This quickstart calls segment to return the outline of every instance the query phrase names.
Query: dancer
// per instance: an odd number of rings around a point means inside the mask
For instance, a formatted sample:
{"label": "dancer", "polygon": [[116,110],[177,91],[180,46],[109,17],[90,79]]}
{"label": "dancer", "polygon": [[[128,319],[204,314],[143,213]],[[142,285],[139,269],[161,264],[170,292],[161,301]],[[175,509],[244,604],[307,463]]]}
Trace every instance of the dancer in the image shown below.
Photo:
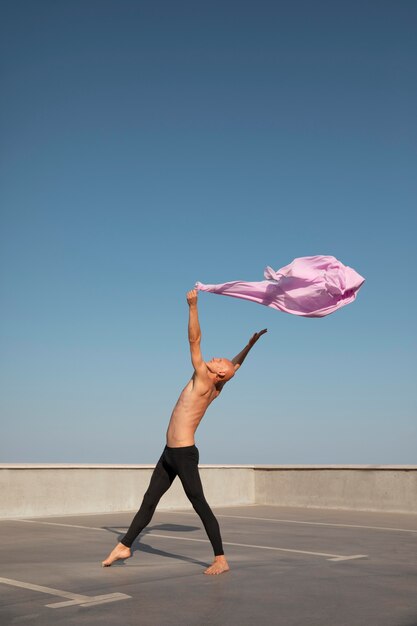
{"label": "dancer", "polygon": [[188,336],[194,374],[183,390],[173,410],[166,434],[166,446],[155,468],[140,508],[133,520],[126,534],[102,563],[104,567],[111,566],[116,560],[129,558],[131,554],[131,546],[138,535],[150,522],[160,498],[169,488],[178,474],[186,494],[202,521],[214,551],[214,563],[203,573],[212,575],[224,573],[230,569],[224,554],[218,522],[205,498],[198,469],[199,453],[194,440],[194,434],[208,407],[214,399],[218,397],[226,383],[231,379],[242,364],[249,351],[267,329],[254,334],[244,349],[230,361],[224,358],[214,358],[210,361],[204,362],[200,349],[201,333],[198,317],[197,298],[197,290],[191,290],[187,294],[189,309]]}

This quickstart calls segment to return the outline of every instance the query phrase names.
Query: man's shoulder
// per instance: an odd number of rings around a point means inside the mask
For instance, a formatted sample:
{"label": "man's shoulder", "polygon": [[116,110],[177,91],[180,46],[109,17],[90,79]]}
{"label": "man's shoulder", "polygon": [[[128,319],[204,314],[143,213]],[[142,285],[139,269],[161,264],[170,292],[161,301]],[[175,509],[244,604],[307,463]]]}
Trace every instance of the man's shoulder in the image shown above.
{"label": "man's shoulder", "polygon": [[199,394],[207,394],[212,392],[216,389],[216,385],[208,375],[201,374],[198,372],[194,372],[190,382],[192,382],[192,386],[194,390],[198,391]]}
{"label": "man's shoulder", "polygon": [[211,385],[212,381],[209,375],[209,371],[204,361],[201,367],[195,369],[193,374],[192,376],[192,380],[201,380],[210,382]]}

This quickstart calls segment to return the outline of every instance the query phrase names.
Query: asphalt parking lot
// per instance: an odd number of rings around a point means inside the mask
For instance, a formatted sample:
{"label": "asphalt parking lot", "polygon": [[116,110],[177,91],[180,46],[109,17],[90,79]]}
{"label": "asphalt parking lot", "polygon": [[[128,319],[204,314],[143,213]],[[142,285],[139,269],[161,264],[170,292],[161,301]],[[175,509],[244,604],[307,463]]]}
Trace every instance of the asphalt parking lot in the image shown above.
{"label": "asphalt parking lot", "polygon": [[289,508],[269,506],[213,508],[220,524],[225,552],[232,570],[218,576],[205,576],[204,571],[212,560],[212,550],[200,520],[193,510],[158,511],[134,545],[133,557],[103,569],[101,562],[124,533],[135,512],[7,520],[0,521],[1,566],[0,571],[0,626],[27,624],[38,626],[108,626],[221,626],[262,626],[417,626],[417,515],[334,510]]}

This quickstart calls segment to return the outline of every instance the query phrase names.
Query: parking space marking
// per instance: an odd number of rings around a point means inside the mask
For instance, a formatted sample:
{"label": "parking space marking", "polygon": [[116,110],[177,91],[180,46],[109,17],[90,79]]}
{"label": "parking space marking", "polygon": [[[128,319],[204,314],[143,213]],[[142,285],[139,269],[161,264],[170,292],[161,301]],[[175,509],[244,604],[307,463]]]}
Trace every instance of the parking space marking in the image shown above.
{"label": "parking space marking", "polygon": [[[331,526],[349,528],[355,528],[388,531],[404,532],[417,533],[417,529],[407,529],[387,527],[371,526],[365,525],[351,524],[331,523],[295,520],[283,519],[267,518],[243,516],[223,514],[219,514],[215,513],[216,517],[220,517],[252,520],[273,522],[280,523],[288,523],[323,526]],[[191,511],[168,511],[174,513],[179,513],[191,515],[195,515],[195,513]]]}
{"label": "parking space marking", "polygon": [[[326,526],[348,528],[353,528],[377,530],[386,531],[412,533],[417,533],[417,529],[409,529],[353,524],[332,523],[309,521],[284,519],[268,518],[222,514],[215,513],[216,517],[253,520],[258,521],[263,521],[279,523],[288,523],[306,525]],[[59,526],[65,526],[83,529],[106,530],[102,528],[71,524],[59,523],[33,520],[18,518],[20,519],[5,519],[0,521],[10,521],[17,522],[34,523]],[[197,515],[194,511],[165,510],[158,513],[172,514]]]}
{"label": "parking space marking", "polygon": [[[228,542],[223,541],[223,545],[254,548],[295,553],[306,554],[316,556],[332,557],[326,560],[333,561],[341,561],[368,558],[368,555],[341,555],[309,551],[263,546],[257,545]],[[57,526],[70,527],[107,532],[107,528],[101,528],[88,526],[74,525],[62,523],[45,522],[43,521],[18,519],[13,521],[18,521],[30,523],[52,525]],[[150,536],[162,538],[183,540],[188,541],[202,542],[209,543],[209,540],[205,539],[179,537],[174,535],[163,535],[154,533],[151,531],[145,536]],[[125,528],[121,529],[114,525],[113,529],[124,533]],[[260,518],[250,518],[253,519],[262,519]],[[240,516],[232,516],[236,518]]]}
{"label": "parking space marking", "polygon": [[46,607],[53,608],[59,608],[77,605],[84,606],[88,606],[101,604],[131,598],[129,595],[121,593],[114,593],[95,596],[89,596],[81,594],[77,594],[57,589],[7,578],[0,578],[0,584],[4,584],[27,589],[47,594],[70,599],[63,602],[54,603],[45,605]]}
{"label": "parking space marking", "polygon": [[[339,561],[367,558],[369,555],[341,555],[309,551],[264,546],[227,542],[223,541],[223,545],[253,548],[287,552],[305,554],[316,556],[332,557],[326,560],[333,561]],[[32,520],[25,520],[21,519],[16,521],[67,527],[71,527],[99,531],[107,531],[107,529],[95,527],[48,522]],[[151,532],[146,534],[149,538],[150,536],[162,538],[183,540],[188,541],[202,542],[209,543],[209,540],[203,539],[179,537],[172,535],[162,535]],[[117,527],[112,527],[116,530],[123,532],[125,529],[121,529]]]}
{"label": "parking space marking", "polygon": [[106,531],[106,528],[98,527],[85,526],[81,525],[70,524],[49,522],[37,520],[21,519],[13,519],[12,521],[17,522],[30,523],[48,525],[68,527],[74,528],[85,529],[91,530]]}
{"label": "parking space marking", "polygon": [[[349,556],[310,551],[264,546],[222,541],[223,545],[236,546],[241,547],[279,551],[304,554],[316,556],[333,557],[326,559],[330,561],[339,561],[367,558],[369,555],[349,555]],[[175,539],[189,541],[193,541],[209,543],[209,540],[203,539],[179,537],[174,535],[168,536],[158,534],[151,532],[146,537],[155,537],[171,539]]]}

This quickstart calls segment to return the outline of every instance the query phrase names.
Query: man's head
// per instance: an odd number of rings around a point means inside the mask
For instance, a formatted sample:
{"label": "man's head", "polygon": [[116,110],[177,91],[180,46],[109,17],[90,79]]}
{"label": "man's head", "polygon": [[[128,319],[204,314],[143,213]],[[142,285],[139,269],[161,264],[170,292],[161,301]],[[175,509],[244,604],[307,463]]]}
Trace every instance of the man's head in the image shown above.
{"label": "man's head", "polygon": [[225,358],[214,358],[210,361],[206,362],[206,366],[211,373],[216,375],[216,381],[220,381],[225,382],[229,380],[234,376],[235,372],[235,367],[233,363],[229,360]]}

